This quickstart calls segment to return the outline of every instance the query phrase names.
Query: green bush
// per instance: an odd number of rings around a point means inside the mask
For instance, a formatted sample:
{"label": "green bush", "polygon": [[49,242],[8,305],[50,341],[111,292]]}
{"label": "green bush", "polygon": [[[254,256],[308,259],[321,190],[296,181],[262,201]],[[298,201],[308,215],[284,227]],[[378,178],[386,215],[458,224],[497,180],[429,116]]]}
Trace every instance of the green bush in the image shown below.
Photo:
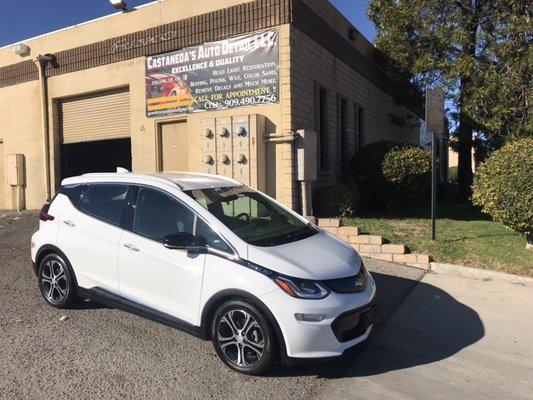
{"label": "green bush", "polygon": [[527,138],[511,142],[495,152],[482,164],[477,168],[473,188],[473,200],[474,204],[482,206],[484,212],[489,214],[494,220],[499,221],[508,227],[526,236],[530,245],[533,241],[533,138]]}
{"label": "green bush", "polygon": [[407,206],[414,202],[418,202],[422,199],[426,199],[429,193],[431,174],[431,157],[429,153],[421,148],[410,144],[387,142],[376,142],[364,147],[353,156],[351,163],[351,171],[358,190],[361,194],[365,208],[370,209],[385,208],[391,211]]}
{"label": "green bush", "polygon": [[411,146],[399,146],[392,149],[385,155],[382,166],[382,171],[387,183],[389,198],[388,209],[395,209],[400,207],[404,207],[428,198],[431,181],[431,156],[429,152],[419,147]]}
{"label": "green bush", "polygon": [[448,179],[450,183],[455,183],[455,185],[458,181],[458,167],[456,166],[450,166],[448,170]]}
{"label": "green bush", "polygon": [[356,216],[359,206],[359,196],[355,188],[351,186],[330,185],[317,188],[313,191],[313,211],[316,217],[335,217],[348,218]]}
{"label": "green bush", "polygon": [[387,187],[385,179],[382,172],[382,164],[386,154],[395,147],[398,146],[398,143],[384,141],[372,143],[361,148],[352,157],[350,163],[350,169],[354,182],[361,197],[363,208],[370,210],[383,208],[388,203],[387,199],[388,197],[385,192]]}

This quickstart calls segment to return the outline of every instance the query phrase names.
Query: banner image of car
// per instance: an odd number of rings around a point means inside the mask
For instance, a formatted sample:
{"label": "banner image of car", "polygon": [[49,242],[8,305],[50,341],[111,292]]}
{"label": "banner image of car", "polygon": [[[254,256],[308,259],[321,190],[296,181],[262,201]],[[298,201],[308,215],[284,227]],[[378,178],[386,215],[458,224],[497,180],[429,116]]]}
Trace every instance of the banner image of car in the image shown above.
{"label": "banner image of car", "polygon": [[146,108],[148,117],[230,108],[242,106],[276,103],[279,101],[279,34],[277,29],[262,32],[185,48],[175,52],[146,57]]}

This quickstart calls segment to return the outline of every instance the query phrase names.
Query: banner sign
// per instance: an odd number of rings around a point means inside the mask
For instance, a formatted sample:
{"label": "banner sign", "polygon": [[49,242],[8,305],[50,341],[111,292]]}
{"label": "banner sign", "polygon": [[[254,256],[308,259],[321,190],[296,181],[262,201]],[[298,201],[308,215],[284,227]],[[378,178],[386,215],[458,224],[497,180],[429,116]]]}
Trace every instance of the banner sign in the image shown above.
{"label": "banner sign", "polygon": [[146,57],[146,108],[148,117],[222,109],[244,106],[266,104],[279,102],[279,32],[274,29],[262,32],[185,48],[175,52]]}

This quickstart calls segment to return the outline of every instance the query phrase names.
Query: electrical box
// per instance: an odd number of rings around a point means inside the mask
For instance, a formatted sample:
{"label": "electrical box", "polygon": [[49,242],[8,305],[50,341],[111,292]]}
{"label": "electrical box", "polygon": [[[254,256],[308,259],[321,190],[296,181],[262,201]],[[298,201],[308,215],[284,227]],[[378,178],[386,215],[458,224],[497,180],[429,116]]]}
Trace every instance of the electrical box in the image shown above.
{"label": "electrical box", "polygon": [[11,186],[24,186],[25,182],[24,165],[24,154],[9,154],[5,156],[6,160],[6,172],[7,184]]}
{"label": "electrical box", "polygon": [[296,148],[297,180],[301,181],[316,181],[317,177],[317,133],[311,130],[297,130],[298,136],[295,144]]}

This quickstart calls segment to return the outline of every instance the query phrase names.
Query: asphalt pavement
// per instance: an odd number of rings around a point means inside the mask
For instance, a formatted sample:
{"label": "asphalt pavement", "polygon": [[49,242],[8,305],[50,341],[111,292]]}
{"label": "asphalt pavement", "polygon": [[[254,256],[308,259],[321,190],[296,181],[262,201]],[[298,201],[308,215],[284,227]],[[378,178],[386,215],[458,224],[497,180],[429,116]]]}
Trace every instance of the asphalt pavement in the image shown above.
{"label": "asphalt pavement", "polygon": [[[0,212],[0,398],[33,399],[65,398],[80,399],[140,398],[207,399],[309,399],[321,396],[328,381],[340,377],[349,365],[359,362],[357,353],[333,363],[303,368],[277,367],[264,377],[251,377],[232,372],[219,361],[211,344],[169,327],[115,309],[107,308],[91,302],[81,303],[74,309],[58,310],[47,305],[40,295],[29,257],[29,243],[31,235],[37,228],[37,212]],[[373,272],[378,288],[378,315],[381,326],[415,286],[424,274],[418,269],[367,259],[366,266]]]}

